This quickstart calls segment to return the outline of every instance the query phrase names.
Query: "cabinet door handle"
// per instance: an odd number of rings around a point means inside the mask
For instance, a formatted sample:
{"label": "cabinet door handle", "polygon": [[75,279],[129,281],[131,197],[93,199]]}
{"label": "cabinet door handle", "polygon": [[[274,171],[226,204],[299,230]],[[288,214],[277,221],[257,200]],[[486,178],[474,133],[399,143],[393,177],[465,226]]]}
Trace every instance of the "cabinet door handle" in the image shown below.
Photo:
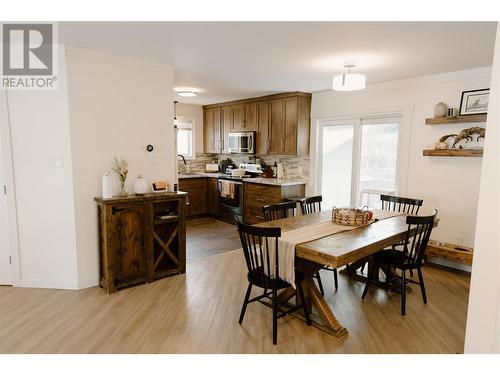
{"label": "cabinet door handle", "polygon": [[280,140],[280,150],[283,151],[283,144],[284,142],[283,141],[285,140],[281,139]]}

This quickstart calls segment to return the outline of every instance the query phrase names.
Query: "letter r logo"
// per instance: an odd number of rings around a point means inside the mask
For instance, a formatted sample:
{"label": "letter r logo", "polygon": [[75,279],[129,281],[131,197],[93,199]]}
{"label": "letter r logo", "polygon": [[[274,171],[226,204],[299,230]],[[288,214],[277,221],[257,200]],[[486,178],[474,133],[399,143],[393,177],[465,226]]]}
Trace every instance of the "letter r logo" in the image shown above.
{"label": "letter r logo", "polygon": [[29,75],[52,75],[53,71],[53,30],[51,24],[3,24],[2,37],[3,41],[2,52],[3,74],[20,76]]}

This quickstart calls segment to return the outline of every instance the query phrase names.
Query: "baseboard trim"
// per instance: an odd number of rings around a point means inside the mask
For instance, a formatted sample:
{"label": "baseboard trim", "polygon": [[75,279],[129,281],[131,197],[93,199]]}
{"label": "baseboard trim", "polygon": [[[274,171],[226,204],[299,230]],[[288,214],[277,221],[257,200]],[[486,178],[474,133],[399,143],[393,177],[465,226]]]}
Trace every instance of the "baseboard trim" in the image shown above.
{"label": "baseboard trim", "polygon": [[99,285],[99,278],[97,277],[93,277],[95,278],[90,278],[86,279],[78,280],[78,289],[84,289],[97,286]]}
{"label": "baseboard trim", "polygon": [[71,290],[78,290],[78,285],[76,281],[52,280],[30,280],[22,279],[15,282],[13,286],[15,287],[30,288],[58,289]]}

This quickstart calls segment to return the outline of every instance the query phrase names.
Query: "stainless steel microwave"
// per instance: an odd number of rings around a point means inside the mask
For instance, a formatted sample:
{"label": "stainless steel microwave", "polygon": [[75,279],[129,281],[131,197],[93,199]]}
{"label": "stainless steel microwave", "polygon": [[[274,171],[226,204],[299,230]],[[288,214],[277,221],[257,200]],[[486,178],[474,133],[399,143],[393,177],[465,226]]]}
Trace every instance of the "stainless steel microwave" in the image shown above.
{"label": "stainless steel microwave", "polygon": [[255,146],[256,132],[252,131],[246,131],[244,132],[232,132],[228,134],[228,149],[229,153],[234,153],[255,154]]}

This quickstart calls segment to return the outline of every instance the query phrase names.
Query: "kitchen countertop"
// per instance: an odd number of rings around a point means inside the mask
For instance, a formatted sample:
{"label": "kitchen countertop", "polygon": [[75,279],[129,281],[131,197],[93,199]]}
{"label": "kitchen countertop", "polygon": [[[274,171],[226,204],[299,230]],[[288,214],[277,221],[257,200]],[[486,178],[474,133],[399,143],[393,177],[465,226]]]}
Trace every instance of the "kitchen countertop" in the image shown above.
{"label": "kitchen countertop", "polygon": [[178,174],[178,178],[180,179],[197,178],[209,177],[213,178],[217,178],[226,175],[221,173],[207,172],[193,172],[191,173],[182,173]]}
{"label": "kitchen countertop", "polygon": [[243,181],[247,183],[266,184],[266,185],[283,186],[301,185],[309,183],[307,179],[287,178],[277,179],[279,178],[248,178],[250,179],[246,179]]}
{"label": "kitchen countertop", "polygon": [[[278,186],[285,186],[301,185],[309,183],[307,179],[293,178],[285,178],[281,179],[275,178],[264,178],[247,178],[242,180],[243,182],[248,183],[252,183],[269,185]],[[202,178],[207,177],[216,178],[228,175],[220,173],[196,172],[192,173],[180,173],[178,176],[179,179],[198,178]]]}

